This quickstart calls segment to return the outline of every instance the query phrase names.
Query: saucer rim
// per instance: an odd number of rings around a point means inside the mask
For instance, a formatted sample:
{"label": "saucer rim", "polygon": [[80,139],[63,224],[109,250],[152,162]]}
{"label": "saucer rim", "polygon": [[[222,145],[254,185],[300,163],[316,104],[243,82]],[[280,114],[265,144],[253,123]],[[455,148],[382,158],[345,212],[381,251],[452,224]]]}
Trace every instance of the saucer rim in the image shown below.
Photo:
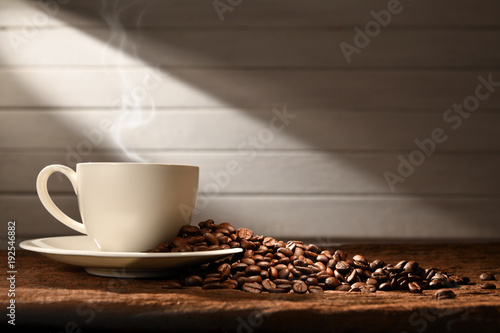
{"label": "saucer rim", "polygon": [[35,244],[32,242],[43,241],[54,239],[69,238],[87,238],[90,236],[84,235],[72,235],[70,236],[65,236],[47,237],[25,240],[18,244],[21,249],[39,253],[43,253],[60,255],[105,257],[124,258],[171,258],[196,257],[226,255],[234,254],[243,252],[243,248],[234,248],[218,250],[185,252],[121,252],[109,251],[87,250],[81,250],[57,248],[45,248]]}

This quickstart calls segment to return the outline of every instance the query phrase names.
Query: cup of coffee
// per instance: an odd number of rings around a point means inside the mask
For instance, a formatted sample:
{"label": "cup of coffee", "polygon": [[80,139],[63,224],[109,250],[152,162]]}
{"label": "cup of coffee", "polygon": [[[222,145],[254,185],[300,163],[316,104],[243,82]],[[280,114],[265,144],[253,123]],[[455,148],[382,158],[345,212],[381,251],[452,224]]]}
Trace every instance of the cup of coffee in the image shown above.
{"label": "cup of coffee", "polygon": [[[48,212],[65,225],[92,238],[102,251],[133,252],[151,249],[161,242],[175,237],[181,226],[190,223],[197,196],[199,173],[199,167],[187,165],[115,162],[117,163],[78,163],[75,170],[63,165],[49,165],[40,171],[36,184],[38,196]],[[82,223],[76,221],[65,214],[55,205],[48,193],[47,182],[53,172],[59,172],[69,178],[77,196]]]}

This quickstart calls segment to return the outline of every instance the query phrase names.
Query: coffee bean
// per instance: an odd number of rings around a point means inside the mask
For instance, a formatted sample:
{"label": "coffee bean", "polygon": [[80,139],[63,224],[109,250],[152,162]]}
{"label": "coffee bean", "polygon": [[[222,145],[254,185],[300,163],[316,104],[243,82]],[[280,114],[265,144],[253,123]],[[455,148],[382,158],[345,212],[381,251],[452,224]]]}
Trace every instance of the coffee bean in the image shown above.
{"label": "coffee bean", "polygon": [[456,296],[454,292],[452,290],[448,289],[439,289],[434,295],[438,300],[443,299],[454,299]]}
{"label": "coffee bean", "polygon": [[204,279],[203,284],[209,284],[214,283],[221,282],[221,278],[219,277],[209,277]]}
{"label": "coffee bean", "polygon": [[386,282],[384,283],[383,283],[379,286],[379,290],[384,291],[388,291],[392,290],[391,284]]}
{"label": "coffee bean", "polygon": [[238,282],[235,280],[231,279],[227,279],[222,283],[222,287],[225,289],[236,289],[238,286]]}
{"label": "coffee bean", "polygon": [[291,284],[276,284],[276,288],[278,289],[282,289],[288,292],[292,289],[292,288]]}
{"label": "coffee bean", "polygon": [[253,293],[261,293],[263,289],[262,285],[257,283],[244,283],[242,287],[242,290]]}
{"label": "coffee bean", "polygon": [[264,289],[269,290],[275,288],[276,288],[276,284],[272,281],[270,279],[266,279],[262,281],[262,285]]}
{"label": "coffee bean", "polygon": [[308,277],[306,281],[305,282],[308,286],[313,285],[318,285],[318,282],[316,278],[312,277]]}
{"label": "coffee bean", "polygon": [[319,262],[323,262],[321,263],[326,264],[328,263],[330,259],[325,255],[323,254],[319,254],[316,258],[316,260]]}
{"label": "coffee bean", "polygon": [[487,273],[482,273],[480,276],[480,280],[485,281],[490,281],[495,280],[495,276],[493,274]]}
{"label": "coffee bean", "polygon": [[253,235],[253,231],[249,229],[245,228],[241,228],[239,229],[238,230],[238,238],[241,240],[247,240],[247,241],[251,239]]}
{"label": "coffee bean", "polygon": [[403,267],[405,272],[415,272],[418,268],[418,263],[414,261],[408,261]]}
{"label": "coffee bean", "polygon": [[277,285],[287,284],[291,284],[291,281],[286,279],[275,279],[273,282]]}
{"label": "coffee bean", "polygon": [[283,267],[283,269],[279,271],[278,276],[279,279],[288,279],[288,277],[290,273],[289,269],[285,267],[284,269]]}
{"label": "coffee bean", "polygon": [[378,286],[378,284],[379,284],[377,280],[373,278],[369,278],[366,280],[366,284],[375,285],[373,286]]}
{"label": "coffee bean", "polygon": [[358,254],[356,255],[354,255],[352,259],[355,263],[357,262],[363,265],[367,265],[368,263],[368,261],[362,256]]}
{"label": "coffee bean", "polygon": [[352,284],[360,280],[358,276],[357,277],[357,273],[354,269],[346,278],[346,282],[350,284]]}
{"label": "coffee bean", "polygon": [[338,262],[337,262],[335,267],[338,272],[343,275],[350,271],[351,268],[349,264],[345,261],[340,261]]}
{"label": "coffee bean", "polygon": [[246,277],[246,278],[245,282],[250,283],[262,283],[263,280],[261,276],[259,275],[254,275],[252,276]]}
{"label": "coffee bean", "polygon": [[422,293],[422,289],[421,288],[417,282],[410,282],[408,285],[408,286],[410,293]]}
{"label": "coffee bean", "polygon": [[282,253],[283,254],[287,257],[291,257],[294,253],[289,249],[285,247],[282,247],[278,249],[278,253]]}
{"label": "coffee bean", "polygon": [[231,266],[227,263],[223,263],[218,267],[218,271],[221,275],[221,279],[224,280],[228,278],[230,276],[231,272]]}
{"label": "coffee bean", "polygon": [[297,293],[301,294],[306,293],[308,289],[308,285],[302,281],[301,282],[300,280],[294,283],[293,282],[292,288],[295,293]]}
{"label": "coffee bean", "polygon": [[326,287],[329,289],[334,289],[338,286],[340,285],[340,281],[337,278],[333,277],[327,277],[324,282]]}
{"label": "coffee bean", "polygon": [[201,286],[203,283],[203,279],[201,276],[195,275],[188,275],[184,280],[184,284],[187,286]]}
{"label": "coffee bean", "polygon": [[278,272],[276,268],[274,267],[270,267],[268,271],[269,273],[269,278],[273,280],[277,278],[278,276]]}
{"label": "coffee bean", "polygon": [[347,258],[347,253],[341,250],[336,250],[333,256],[333,259],[338,262],[341,261],[345,261]]}
{"label": "coffee bean", "polygon": [[492,283],[488,282],[484,283],[481,283],[480,286],[482,289],[496,289],[496,285]]}
{"label": "coffee bean", "polygon": [[368,284],[364,284],[361,288],[361,292],[366,293],[371,293],[376,292],[377,289],[376,286]]}
{"label": "coffee bean", "polygon": [[335,289],[335,290],[340,291],[349,291],[351,288],[351,286],[347,284],[347,285],[342,284],[338,286]]}
{"label": "coffee bean", "polygon": [[162,288],[165,289],[182,289],[182,285],[181,284],[178,280],[174,279],[169,280],[165,281],[164,285],[162,285]]}

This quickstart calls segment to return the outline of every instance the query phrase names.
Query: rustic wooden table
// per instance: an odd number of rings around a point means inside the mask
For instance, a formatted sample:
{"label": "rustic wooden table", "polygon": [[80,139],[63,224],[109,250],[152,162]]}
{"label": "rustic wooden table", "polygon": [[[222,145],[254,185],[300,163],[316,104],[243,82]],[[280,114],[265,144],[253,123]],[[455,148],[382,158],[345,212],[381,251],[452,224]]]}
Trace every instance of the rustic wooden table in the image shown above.
{"label": "rustic wooden table", "polygon": [[[500,289],[484,290],[479,287],[479,273],[490,272],[500,278],[500,243],[466,244],[346,245],[337,247],[348,252],[349,256],[360,253],[369,259],[381,259],[388,263],[395,263],[403,259],[417,260],[422,267],[438,267],[448,272],[470,277],[471,284],[454,288],[457,298],[449,300],[437,300],[433,298],[434,290],[425,290],[422,295],[399,291],[368,293],[356,293],[329,291],[322,294],[252,294],[236,290],[203,290],[199,287],[192,287],[179,290],[163,289],[164,279],[126,279],[106,278],[89,275],[81,268],[59,263],[32,252],[18,251],[15,298],[16,304],[16,328],[37,329],[36,332],[135,331],[173,331],[258,332],[262,331],[285,332],[293,331],[310,332],[324,331],[349,332],[500,332]],[[2,279],[0,301],[4,310],[10,299],[5,291],[9,289],[8,281]],[[2,326],[9,326],[3,314]],[[499,289],[500,282],[493,281]]]}

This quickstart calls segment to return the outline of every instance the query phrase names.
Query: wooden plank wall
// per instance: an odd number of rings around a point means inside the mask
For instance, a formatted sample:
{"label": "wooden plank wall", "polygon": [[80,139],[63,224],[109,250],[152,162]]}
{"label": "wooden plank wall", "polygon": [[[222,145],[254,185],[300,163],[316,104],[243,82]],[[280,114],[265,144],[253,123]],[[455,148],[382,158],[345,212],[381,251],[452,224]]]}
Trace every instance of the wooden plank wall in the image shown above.
{"label": "wooden plank wall", "polygon": [[[321,242],[352,239],[370,240],[381,239],[500,239],[500,85],[500,2],[495,0],[473,1],[367,1],[300,1],[244,0],[234,7],[225,2],[222,22],[212,1],[190,0],[162,1],[34,1],[0,0],[0,221],[18,220],[18,237],[39,237],[75,234],[52,218],[39,203],[35,190],[36,175],[43,166],[57,162],[74,167],[76,162],[145,160],[153,162],[195,164],[201,166],[200,209],[192,223],[208,218],[249,227],[259,233],[284,238],[308,238]],[[435,129],[442,129],[434,149],[408,177],[391,188],[384,175],[387,171],[397,174],[401,156],[406,159],[418,148],[414,140],[428,141]],[[76,200],[68,181],[52,176],[50,187],[56,202],[75,219],[79,215]],[[241,172],[219,186],[218,194],[205,193],[230,160],[239,162]],[[461,116],[446,111],[465,101],[474,111]],[[342,42],[358,47],[348,60],[341,49]],[[480,88],[481,100],[475,98],[476,88],[483,80],[494,82]],[[368,26],[371,37],[355,37]],[[114,124],[121,131],[107,132],[106,123]],[[378,13],[385,26],[376,23],[373,12]],[[121,97],[129,98],[129,104],[120,103]],[[134,109],[130,101],[139,103]]]}

